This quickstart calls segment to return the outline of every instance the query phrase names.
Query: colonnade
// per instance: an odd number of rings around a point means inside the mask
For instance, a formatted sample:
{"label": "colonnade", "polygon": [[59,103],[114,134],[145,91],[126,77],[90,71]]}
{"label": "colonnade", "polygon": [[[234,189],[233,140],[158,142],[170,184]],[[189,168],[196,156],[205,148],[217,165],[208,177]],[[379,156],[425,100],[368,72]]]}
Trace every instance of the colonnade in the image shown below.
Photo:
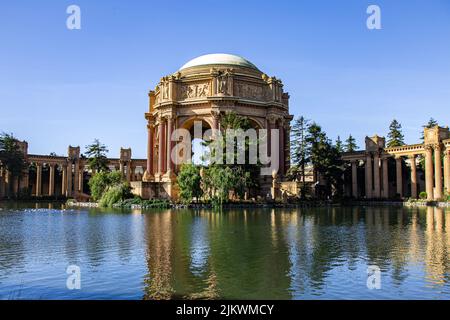
{"label": "colonnade", "polygon": [[[39,197],[44,195],[53,196],[57,195],[56,188],[56,179],[55,175],[58,165],[61,169],[61,192],[57,194],[70,197],[78,193],[83,193],[84,183],[84,165],[81,169],[78,161],[74,163],[48,163],[40,162],[36,163],[36,170],[35,191],[34,196]],[[49,170],[48,181],[48,191],[44,193],[43,186],[42,172],[44,165],[47,165]]]}
{"label": "colonnade", "polygon": [[395,158],[395,193],[402,198],[406,196],[404,172],[403,164],[406,157],[408,161],[410,170],[410,192],[411,198],[418,198],[419,194],[419,184],[417,164],[418,156],[423,156],[425,160],[425,189],[428,200],[438,200],[443,198],[446,194],[450,194],[450,147],[439,143],[420,146],[416,146],[413,148],[406,146],[404,147],[392,148],[374,152],[366,151],[364,157],[352,155],[347,156],[351,164],[351,177],[352,195],[355,199],[361,196],[360,186],[358,184],[358,167],[359,163],[364,162],[365,182],[365,196],[370,199],[389,198],[391,194],[389,188],[389,158]]}
{"label": "colonnade", "polygon": [[[158,117],[157,121],[152,117],[148,118],[147,131],[148,131],[147,144],[147,156],[146,165],[147,169],[144,176],[146,181],[150,181],[156,178],[156,180],[162,180],[165,174],[168,178],[172,178],[175,171],[175,165],[171,158],[171,153],[175,142],[171,140],[172,133],[176,128],[177,118],[172,115]],[[154,168],[154,158],[156,155],[156,145],[157,147],[157,155],[156,168]]]}
{"label": "colonnade", "polygon": [[[80,158],[79,147],[69,147],[67,157],[61,156],[29,155],[26,150],[24,151],[25,159],[28,165],[35,165],[35,178],[30,179],[30,167],[27,167],[19,178],[13,178],[4,167],[0,167],[0,198],[17,194],[24,189],[31,193],[34,197],[51,196],[58,196],[75,197],[82,194],[85,186],[86,179],[96,171],[90,169],[85,158]],[[142,159],[131,159],[131,149],[122,149],[120,151],[120,158],[109,158],[108,161],[110,169],[120,171],[125,179],[129,182],[142,179],[142,174],[146,169],[146,160]],[[142,171],[136,169],[141,166]],[[11,190],[12,194],[8,191]]]}

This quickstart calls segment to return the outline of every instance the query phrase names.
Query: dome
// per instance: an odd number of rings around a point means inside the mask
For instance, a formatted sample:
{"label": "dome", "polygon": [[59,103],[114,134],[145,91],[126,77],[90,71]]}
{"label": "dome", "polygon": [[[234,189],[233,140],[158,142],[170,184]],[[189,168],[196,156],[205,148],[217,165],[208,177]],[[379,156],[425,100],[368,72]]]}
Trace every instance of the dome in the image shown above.
{"label": "dome", "polygon": [[189,61],[179,69],[182,70],[187,68],[199,66],[214,65],[231,65],[250,68],[252,69],[259,70],[256,66],[247,60],[239,56],[230,54],[225,54],[220,53],[216,54],[209,54],[200,56]]}

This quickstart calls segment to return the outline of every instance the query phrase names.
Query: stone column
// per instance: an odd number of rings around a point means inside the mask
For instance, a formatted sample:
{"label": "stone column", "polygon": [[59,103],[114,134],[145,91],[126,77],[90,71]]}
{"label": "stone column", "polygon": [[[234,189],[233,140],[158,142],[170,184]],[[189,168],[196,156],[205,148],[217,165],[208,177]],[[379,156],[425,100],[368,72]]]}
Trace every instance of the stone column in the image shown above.
{"label": "stone column", "polygon": [[50,164],[49,170],[50,168],[49,175],[49,196],[53,196],[54,195],[55,187],[55,164]]}
{"label": "stone column", "polygon": [[450,193],[450,150],[446,150],[445,152],[444,161],[444,185],[446,190],[449,195]]}
{"label": "stone column", "polygon": [[153,171],[153,151],[154,153],[153,146],[153,133],[154,129],[153,124],[150,124],[147,126],[148,130],[147,158],[147,178],[153,177],[154,172]]}
{"label": "stone column", "polygon": [[84,168],[81,168],[81,169],[79,173],[79,181],[78,179],[79,183],[78,186],[79,192],[83,193],[84,183]]}
{"label": "stone column", "polygon": [[220,112],[218,111],[213,111],[211,112],[212,118],[212,125],[213,133],[214,135],[214,130],[219,130],[219,118]]}
{"label": "stone column", "polygon": [[283,176],[285,173],[284,169],[285,167],[285,163],[284,146],[285,148],[284,141],[284,125],[282,121],[283,120],[280,120],[278,128],[279,132],[279,168],[280,176]]}
{"label": "stone column", "polygon": [[167,127],[166,146],[166,169],[167,173],[173,173],[173,163],[171,159],[172,145],[171,136],[172,138],[173,126],[173,117],[168,117],[167,122]]}
{"label": "stone column", "polygon": [[443,196],[442,189],[443,191],[442,178],[442,164],[441,151],[441,147],[439,144],[434,147],[435,173],[435,188],[434,199],[441,199]]}
{"label": "stone column", "polygon": [[290,152],[290,127],[289,122],[285,124],[284,130],[284,134],[285,140],[284,138],[285,144],[284,148],[285,152],[285,162],[284,160],[285,166],[285,172],[288,172],[290,168],[290,159],[291,161]]}
{"label": "stone column", "polygon": [[367,153],[366,158],[365,173],[366,179],[366,198],[371,198],[373,197],[372,192],[373,181],[372,176],[373,171],[372,168],[372,158],[370,153]]}
{"label": "stone column", "polygon": [[357,169],[356,160],[352,160],[351,162],[352,176],[352,195],[354,199],[358,198],[358,184],[357,173]]}
{"label": "stone column", "polygon": [[65,166],[62,166],[62,178],[61,195],[64,196],[65,196],[67,191],[67,166],[63,165]]}
{"label": "stone column", "polygon": [[164,144],[163,137],[163,120],[162,117],[159,121],[158,126],[158,174],[161,175],[163,174],[163,163],[164,159],[163,154],[163,142]]}
{"label": "stone column", "polygon": [[411,167],[411,198],[416,199],[417,199],[418,194],[417,193],[417,173],[416,160],[416,156],[414,155],[410,155],[412,156],[409,156]]}
{"label": "stone column", "polygon": [[124,169],[124,164],[122,160],[119,160],[119,170],[121,174],[122,178],[123,177],[125,176]]}
{"label": "stone column", "polygon": [[0,198],[4,197],[5,196],[4,185],[4,172],[3,168],[0,167]]}
{"label": "stone column", "polygon": [[381,196],[381,188],[380,169],[380,156],[378,152],[377,151],[374,155],[374,198],[380,198]]}
{"label": "stone column", "polygon": [[433,190],[434,186],[434,182],[433,161],[433,151],[432,146],[427,146],[426,148],[425,161],[425,173],[426,177],[425,181],[426,183],[426,187],[427,199],[429,200],[433,200],[434,198],[434,194]]}
{"label": "stone column", "polygon": [[38,197],[42,196],[42,189],[41,191],[42,185],[42,164],[37,164],[36,167],[37,167],[36,176],[36,197]]}
{"label": "stone column", "polygon": [[267,138],[268,144],[267,142],[268,150],[267,152],[269,157],[272,155],[272,137],[271,130],[274,129],[275,122],[275,118],[271,117],[267,119],[267,130],[268,130],[267,134]]}
{"label": "stone column", "polygon": [[72,195],[72,163],[70,162],[67,167],[67,197],[71,197]]}
{"label": "stone column", "polygon": [[79,190],[79,160],[75,161],[74,174],[74,184],[73,188],[75,195]]}
{"label": "stone column", "polygon": [[129,161],[128,160],[127,165],[126,179],[129,183],[131,180],[131,161]]}
{"label": "stone column", "polygon": [[133,163],[130,160],[130,167],[129,165],[130,171],[130,180],[129,180],[130,182],[135,180],[136,175],[135,172],[135,166],[131,164]]}
{"label": "stone column", "polygon": [[403,197],[403,186],[402,167],[402,159],[401,157],[397,157],[395,158],[396,164],[396,190],[400,197]]}
{"label": "stone column", "polygon": [[382,176],[383,182],[383,198],[389,198],[389,185],[388,166],[389,161],[388,158],[384,158],[382,161],[382,165],[383,177]]}

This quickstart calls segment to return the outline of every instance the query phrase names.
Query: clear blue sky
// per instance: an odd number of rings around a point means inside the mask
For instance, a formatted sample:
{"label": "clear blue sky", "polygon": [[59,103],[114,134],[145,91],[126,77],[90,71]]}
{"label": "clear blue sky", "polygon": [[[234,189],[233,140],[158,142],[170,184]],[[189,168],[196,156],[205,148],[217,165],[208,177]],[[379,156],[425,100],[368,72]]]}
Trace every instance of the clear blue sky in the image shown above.
{"label": "clear blue sky", "polygon": [[[233,53],[245,57],[266,73],[281,78],[291,96],[291,113],[297,116],[301,114],[318,122],[333,139],[353,134],[361,147],[366,135],[378,134],[385,135],[390,121],[395,117],[402,123],[407,143],[418,142],[421,125],[434,116],[443,126],[450,123],[450,0],[370,1],[358,0],[324,1],[188,1],[41,1],[3,1],[0,6],[0,131],[13,132],[17,137],[29,141],[29,153],[49,153],[66,154],[68,144],[84,146],[97,137],[109,147],[111,156],[118,156],[120,146],[132,147],[134,157],[146,157],[146,130],[144,114],[148,106],[147,92],[156,85],[160,77],[174,72],[188,60],[205,53]],[[71,4],[80,5],[82,12],[82,30],[66,29],[66,7]],[[366,9],[371,3],[381,6],[382,30],[367,30],[366,25]]]}

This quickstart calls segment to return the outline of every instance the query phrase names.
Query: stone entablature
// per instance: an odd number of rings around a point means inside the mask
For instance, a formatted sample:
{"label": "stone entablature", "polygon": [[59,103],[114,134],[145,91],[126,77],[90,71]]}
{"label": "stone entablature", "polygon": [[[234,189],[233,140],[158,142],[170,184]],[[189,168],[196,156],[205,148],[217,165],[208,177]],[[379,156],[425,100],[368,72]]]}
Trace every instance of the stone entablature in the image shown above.
{"label": "stone entablature", "polygon": [[428,200],[441,200],[446,194],[450,194],[450,132],[448,127],[442,127],[437,126],[424,129],[424,143],[420,144],[406,145],[397,147],[385,148],[385,143],[384,139],[377,136],[371,137],[366,137],[366,147],[364,151],[358,151],[343,154],[342,159],[351,163],[351,174],[352,178],[351,189],[351,195],[356,198],[361,197],[362,193],[358,184],[358,176],[357,172],[360,164],[364,164],[365,176],[365,191],[364,193],[366,198],[388,198],[391,194],[388,174],[389,160],[391,158],[395,159],[395,164],[396,168],[395,172],[396,178],[395,184],[396,192],[400,197],[404,197],[405,193],[404,186],[407,185],[405,176],[403,178],[403,158],[409,166],[410,175],[409,182],[411,188],[410,192],[411,198],[417,198],[419,193],[418,164],[418,157],[423,157],[425,160],[425,190],[427,194]]}
{"label": "stone entablature", "polygon": [[231,68],[228,66],[217,66],[213,67],[192,67],[162,78],[154,90],[149,92],[150,98],[150,104],[156,109],[168,105],[174,105],[181,106],[186,104],[199,103],[209,103],[212,101],[231,101],[244,104],[251,103],[257,106],[272,106],[276,108],[288,109],[288,102],[289,96],[283,92],[283,86],[282,82],[274,77],[270,77],[256,69],[251,69],[236,67]]}

